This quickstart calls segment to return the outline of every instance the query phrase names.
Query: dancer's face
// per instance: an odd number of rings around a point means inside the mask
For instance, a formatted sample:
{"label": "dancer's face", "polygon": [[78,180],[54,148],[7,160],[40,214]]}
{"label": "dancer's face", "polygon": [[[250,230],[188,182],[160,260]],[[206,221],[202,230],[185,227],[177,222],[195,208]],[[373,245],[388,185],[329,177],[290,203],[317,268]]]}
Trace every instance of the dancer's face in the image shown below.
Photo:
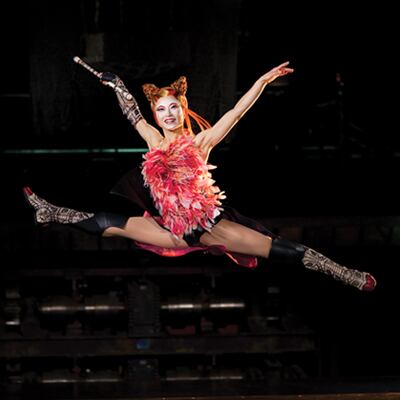
{"label": "dancer's face", "polygon": [[165,96],[158,99],[154,107],[154,110],[157,122],[160,127],[171,131],[175,130],[183,126],[184,121],[184,117],[182,107],[180,103],[176,97],[169,95],[170,96]]}

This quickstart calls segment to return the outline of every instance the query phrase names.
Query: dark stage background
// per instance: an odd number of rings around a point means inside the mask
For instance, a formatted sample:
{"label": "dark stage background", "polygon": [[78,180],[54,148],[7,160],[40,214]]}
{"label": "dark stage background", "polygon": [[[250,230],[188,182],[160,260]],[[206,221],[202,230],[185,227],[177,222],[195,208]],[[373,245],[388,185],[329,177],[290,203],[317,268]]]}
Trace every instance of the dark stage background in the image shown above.
{"label": "dark stage background", "polygon": [[[0,303],[1,377],[5,393],[23,393],[27,384],[55,399],[62,376],[73,385],[88,384],[89,371],[105,386],[106,370],[121,383],[116,391],[103,389],[103,398],[126,395],[261,394],[276,392],[395,391],[400,374],[399,364],[398,291],[400,255],[400,198],[397,179],[400,168],[400,144],[397,111],[398,86],[396,13],[386,3],[351,5],[339,2],[296,4],[243,0],[137,2],[126,0],[4,2],[1,7],[2,67],[0,98],[1,126],[2,215],[1,232],[2,296]],[[133,249],[124,239],[93,240],[68,228],[34,229],[32,214],[24,202],[21,188],[26,185],[55,204],[91,211],[107,208],[131,212],[130,205],[107,194],[119,175],[140,162],[145,145],[121,113],[113,92],[71,60],[77,54],[98,70],[119,74],[136,98],[147,121],[153,118],[140,86],[146,81],[165,86],[181,75],[188,76],[190,107],[212,123],[231,108],[261,75],[287,59],[296,72],[268,86],[253,107],[211,155],[210,162],[219,166],[214,175],[227,194],[229,203],[245,214],[268,224],[276,232],[317,248],[341,262],[375,273],[379,285],[374,293],[363,293],[296,266],[263,263],[256,272],[237,267],[221,257],[194,255],[178,260],[150,256]],[[262,335],[293,335],[291,320],[296,320],[310,335],[288,350],[272,343],[253,351],[243,345],[243,356],[235,343],[224,351],[209,352],[210,360],[197,360],[215,345],[211,340],[203,346],[187,344],[143,355],[127,352],[85,351],[80,339],[95,340],[106,337],[147,338],[163,334],[202,337],[197,330],[169,330],[163,318],[154,331],[127,329],[113,320],[119,334],[88,328],[96,323],[87,316],[69,317],[61,336],[74,342],[68,351],[50,350],[45,343],[61,333],[44,316],[45,296],[67,296],[72,302],[100,292],[109,302],[114,293],[135,293],[130,285],[148,278],[160,291],[161,301],[171,295],[179,302],[198,291],[244,297],[256,309],[275,310],[280,325],[264,328]],[[209,372],[247,364],[244,381],[230,385],[228,378],[220,379],[220,388]],[[189,365],[202,371],[203,385],[182,387],[179,383]],[[65,389],[65,399],[99,395],[95,383],[86,391]],[[249,324],[249,311],[237,319],[223,316],[240,328],[247,317],[247,332],[261,334]],[[177,381],[165,379],[175,362],[185,371],[175,369]],[[24,348],[24,340],[36,342],[37,350],[31,352]],[[127,316],[132,310],[128,294],[124,301]],[[315,346],[304,352],[309,337]],[[117,280],[109,288],[107,275]],[[190,318],[179,326],[192,327]],[[57,375],[58,385],[47,378]],[[178,354],[183,358],[179,361],[169,361]],[[139,302],[136,310],[148,308]]]}

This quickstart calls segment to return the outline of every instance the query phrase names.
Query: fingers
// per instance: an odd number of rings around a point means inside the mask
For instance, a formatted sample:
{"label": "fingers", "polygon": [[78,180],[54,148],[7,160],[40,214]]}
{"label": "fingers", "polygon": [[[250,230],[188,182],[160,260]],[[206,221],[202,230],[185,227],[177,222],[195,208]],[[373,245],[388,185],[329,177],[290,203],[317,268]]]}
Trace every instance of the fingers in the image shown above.
{"label": "fingers", "polygon": [[274,74],[273,74],[276,78],[279,77],[284,76],[293,72],[293,70],[291,69],[280,69],[276,70]]}
{"label": "fingers", "polygon": [[291,62],[287,61],[283,63],[278,66],[279,67],[285,67],[286,66]]}
{"label": "fingers", "polygon": [[293,68],[285,67],[289,64],[288,60],[287,62],[283,63],[277,67],[275,68],[278,73],[282,75],[283,74],[293,73],[294,71],[294,69]]}
{"label": "fingers", "polygon": [[274,71],[280,76],[295,72],[293,68],[286,67],[289,65],[289,61],[287,61],[283,63],[274,68],[272,71]]}
{"label": "fingers", "polygon": [[100,81],[103,85],[108,86],[112,88],[116,87],[115,86],[112,82],[100,80]]}

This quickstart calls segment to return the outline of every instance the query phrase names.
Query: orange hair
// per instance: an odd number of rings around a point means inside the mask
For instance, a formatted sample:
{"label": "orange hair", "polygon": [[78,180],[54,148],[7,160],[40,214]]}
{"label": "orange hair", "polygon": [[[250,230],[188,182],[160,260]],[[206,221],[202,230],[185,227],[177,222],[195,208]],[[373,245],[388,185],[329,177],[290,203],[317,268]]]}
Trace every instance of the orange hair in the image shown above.
{"label": "orange hair", "polygon": [[154,107],[156,103],[159,98],[171,95],[176,97],[180,103],[182,107],[186,126],[190,133],[193,133],[190,117],[194,120],[200,128],[202,130],[211,128],[211,125],[203,118],[199,115],[193,111],[189,109],[188,102],[186,97],[187,87],[187,80],[185,76],[181,76],[174,82],[170,86],[159,88],[153,84],[146,84],[142,85],[143,91],[150,103],[154,114]]}

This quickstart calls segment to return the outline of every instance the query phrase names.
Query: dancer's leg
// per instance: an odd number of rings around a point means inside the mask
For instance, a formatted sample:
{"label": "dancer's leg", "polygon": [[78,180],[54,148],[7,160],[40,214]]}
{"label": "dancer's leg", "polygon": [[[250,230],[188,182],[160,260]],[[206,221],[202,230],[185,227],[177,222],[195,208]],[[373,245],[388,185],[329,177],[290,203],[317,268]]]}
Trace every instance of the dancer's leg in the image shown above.
{"label": "dancer's leg", "polygon": [[128,219],[126,216],[119,214],[106,212],[94,213],[84,212],[69,208],[57,206],[36,195],[29,187],[25,187],[23,190],[24,195],[28,203],[35,211],[34,217],[37,224],[44,225],[54,223],[68,225],[92,234],[101,235],[105,229],[111,226],[124,227]]}
{"label": "dancer's leg", "polygon": [[281,238],[277,238],[273,240],[270,252],[270,259],[284,259],[301,261],[306,268],[326,274],[345,284],[353,286],[361,290],[370,291],[375,289],[376,285],[376,279],[369,273],[348,268],[333,261],[324,255],[299,243],[292,242]]}
{"label": "dancer's leg", "polygon": [[362,290],[373,290],[376,285],[376,281],[371,274],[353,269],[348,268],[336,263],[320,253],[301,244],[292,242],[281,238],[277,238],[273,239],[256,231],[231,221],[223,219],[215,225],[211,231],[202,235],[200,240],[203,244],[210,245],[224,245],[228,251],[231,251],[278,260],[284,259],[294,261],[301,261],[306,268],[321,272],[331,276],[335,279]]}
{"label": "dancer's leg", "polygon": [[105,236],[118,236],[133,239],[145,243],[167,248],[183,248],[188,247],[187,243],[182,239],[177,239],[167,230],[162,228],[153,218],[137,217],[129,217],[122,215],[108,212],[92,213],[84,212],[64,207],[60,207],[50,203],[35,194],[27,187],[24,190],[24,194],[29,204],[35,211],[35,219],[37,223],[42,224],[52,224],[50,223],[64,224],[84,231],[93,234]]}
{"label": "dancer's leg", "polygon": [[168,230],[162,228],[153,218],[143,217],[130,217],[123,228],[113,227],[109,227],[104,231],[103,236],[109,237],[110,236],[118,236],[132,239],[143,243],[150,244],[166,248],[184,248],[188,247],[187,243],[182,239],[175,238]]}
{"label": "dancer's leg", "polygon": [[200,243],[207,245],[223,245],[229,251],[245,254],[267,258],[270,250],[272,241],[271,237],[232,221],[224,219],[222,219],[213,227],[211,231],[203,234],[200,239]]}

